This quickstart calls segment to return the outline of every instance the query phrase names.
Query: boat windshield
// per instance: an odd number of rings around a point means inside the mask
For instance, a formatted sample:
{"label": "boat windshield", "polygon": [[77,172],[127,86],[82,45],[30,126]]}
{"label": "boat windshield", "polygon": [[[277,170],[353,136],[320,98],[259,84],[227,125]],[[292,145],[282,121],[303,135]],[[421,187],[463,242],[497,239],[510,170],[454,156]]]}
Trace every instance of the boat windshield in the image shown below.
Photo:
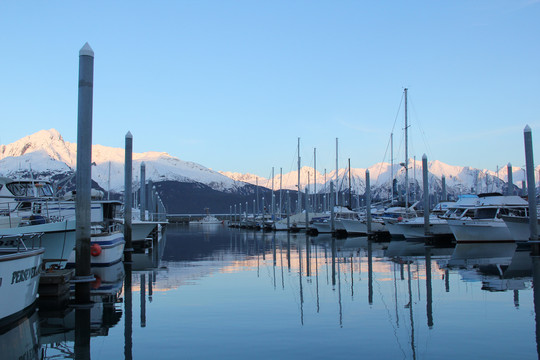
{"label": "boat windshield", "polygon": [[13,182],[6,185],[9,191],[15,196],[20,196],[31,197],[35,196],[40,197],[48,197],[53,196],[53,193],[51,185],[47,183],[33,182]]}
{"label": "boat windshield", "polygon": [[475,218],[480,219],[492,219],[496,216],[498,208],[480,208],[476,210]]}

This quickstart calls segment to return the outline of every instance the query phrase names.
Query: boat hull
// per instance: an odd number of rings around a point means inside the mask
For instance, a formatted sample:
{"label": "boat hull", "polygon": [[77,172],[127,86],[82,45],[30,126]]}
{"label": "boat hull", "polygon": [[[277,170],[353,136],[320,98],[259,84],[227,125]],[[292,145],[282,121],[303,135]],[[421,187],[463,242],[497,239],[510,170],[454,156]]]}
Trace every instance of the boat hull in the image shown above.
{"label": "boat hull", "polygon": [[317,230],[318,233],[331,233],[331,226],[330,222],[315,222],[311,224],[310,223],[310,228]]}
{"label": "boat hull", "polygon": [[512,238],[510,232],[502,220],[498,219],[499,220],[448,220],[448,224],[455,238],[457,243],[472,243],[495,242],[515,242]]}
{"label": "boat hull", "polygon": [[[344,227],[347,234],[367,234],[367,223],[363,221],[352,219],[341,219],[342,224]],[[374,224],[372,221],[372,232],[373,230]]]}
{"label": "boat hull", "polygon": [[425,233],[425,227],[424,222],[422,217],[421,221],[399,223],[397,226],[401,226],[403,235],[408,240],[429,238],[438,237],[452,237],[453,234],[448,224],[445,220],[438,220],[430,221],[428,228],[428,234]]}
{"label": "boat hull", "polygon": [[[502,217],[509,231],[511,236],[514,241],[524,242],[529,241],[530,237],[530,232],[529,217],[518,217],[504,216]],[[538,225],[540,229],[540,219],[538,219]]]}
{"label": "boat hull", "polygon": [[[159,223],[159,222],[146,221],[142,221],[132,220],[132,241],[143,241],[146,239]],[[123,224],[120,227],[121,231],[123,232],[124,227]]]}
{"label": "boat hull", "polygon": [[[0,235],[23,235],[28,234],[43,233],[41,240],[41,247],[45,248],[45,252],[42,259],[49,265],[55,263],[60,264],[65,263],[74,248],[76,240],[75,231],[75,220],[65,220],[65,221],[33,225],[11,228],[6,228],[0,229]],[[0,240],[0,248],[5,247],[12,247],[11,243]]]}
{"label": "boat hull", "polygon": [[9,319],[16,317],[35,302],[37,295],[41,270],[41,266],[44,250],[43,248],[33,249],[22,252],[16,252],[5,249],[0,249],[0,277],[2,280],[0,287],[0,322],[9,321]]}
{"label": "boat hull", "polygon": [[[91,236],[91,247],[95,244],[99,246],[100,250],[98,255],[91,255],[91,267],[109,266],[121,261],[123,255],[125,243],[124,237],[121,232],[110,233]],[[66,266],[69,267],[74,267],[76,256],[75,251],[72,251]]]}

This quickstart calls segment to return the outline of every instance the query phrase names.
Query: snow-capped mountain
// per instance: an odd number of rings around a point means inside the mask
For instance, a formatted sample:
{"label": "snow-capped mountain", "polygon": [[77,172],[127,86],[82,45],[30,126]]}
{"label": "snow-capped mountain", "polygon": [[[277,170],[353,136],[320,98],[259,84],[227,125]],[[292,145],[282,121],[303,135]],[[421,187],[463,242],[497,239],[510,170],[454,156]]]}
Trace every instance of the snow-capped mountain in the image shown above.
{"label": "snow-capped mountain", "polygon": [[[182,160],[162,152],[133,153],[133,178],[135,190],[139,187],[140,166],[143,161],[146,166],[146,179],[155,182],[201,184],[215,191],[245,196],[253,196],[253,188],[250,184],[269,189],[285,189],[294,191],[298,190],[298,171],[292,171],[282,175],[276,174],[273,180],[251,174],[224,172],[217,172],[195,163]],[[30,176],[58,180],[72,175],[76,168],[76,144],[65,141],[57,130],[52,129],[40,131],[7,145],[0,145],[0,175],[13,178]],[[328,192],[331,180],[338,191],[346,191],[349,187],[349,177],[351,181],[350,187],[353,193],[362,195],[365,191],[365,173],[369,170],[373,195],[382,199],[390,197],[391,179],[395,178],[399,187],[403,188],[405,177],[405,169],[399,164],[392,165],[384,162],[372,165],[367,169],[357,168],[347,169],[339,169],[337,182],[335,170],[326,174],[316,172],[313,168],[305,166],[300,169],[300,190],[304,191],[309,184],[309,192]],[[497,172],[445,164],[437,160],[428,162],[430,193],[439,193],[442,185],[442,176],[446,176],[447,194],[456,195],[464,193],[505,192],[507,185],[507,166]],[[124,149],[93,145],[92,154],[92,178],[102,189],[121,194],[124,186]],[[422,193],[422,161],[410,159],[408,176],[413,193]],[[523,169],[514,167],[512,171],[514,185],[521,189],[525,174]]]}
{"label": "snow-capped mountain", "polygon": [[[437,160],[428,162],[429,175],[428,176],[430,192],[440,192],[442,187],[442,179],[444,175],[448,194],[455,195],[468,193],[497,192],[504,192],[506,188],[508,168],[505,167],[496,172],[485,169],[481,170],[468,167],[449,165]],[[377,163],[367,169],[361,168],[350,168],[351,192],[358,194],[364,194],[365,188],[366,169],[370,174],[370,181],[373,191],[383,198],[389,196],[392,178],[397,179],[398,187],[405,183],[405,170],[400,164]],[[309,192],[329,192],[330,181],[334,182],[335,189],[341,191],[349,188],[349,169],[339,169],[337,182],[335,170],[325,175],[317,172],[312,167],[301,167],[300,176],[300,187],[303,191],[309,183]],[[413,191],[422,192],[423,187],[422,172],[422,161],[410,159],[408,177]],[[221,173],[236,180],[271,188],[272,180],[250,174],[223,172]],[[283,175],[282,180],[279,174],[274,177],[274,189],[280,189],[280,180],[283,189],[296,190],[298,186],[298,171],[293,171]],[[522,182],[525,178],[524,169],[512,167],[514,187],[522,188]],[[536,166],[536,172],[540,171],[540,166]]]}
{"label": "snow-capped mountain", "polygon": [[[41,131],[23,138],[11,144],[0,146],[0,175],[8,177],[17,178],[30,173],[39,178],[46,178],[73,173],[76,168],[76,144],[65,141],[57,130],[51,129]],[[215,190],[224,191],[232,191],[246,185],[196,163],[181,160],[166,153],[155,152],[133,153],[133,179],[137,187],[140,171],[140,166],[143,161],[146,167],[146,179],[156,182],[164,180],[193,183],[201,183]],[[95,165],[92,169],[92,177],[103,189],[118,193],[123,192],[124,182],[124,149],[108,147],[100,145],[92,145],[92,161]]]}

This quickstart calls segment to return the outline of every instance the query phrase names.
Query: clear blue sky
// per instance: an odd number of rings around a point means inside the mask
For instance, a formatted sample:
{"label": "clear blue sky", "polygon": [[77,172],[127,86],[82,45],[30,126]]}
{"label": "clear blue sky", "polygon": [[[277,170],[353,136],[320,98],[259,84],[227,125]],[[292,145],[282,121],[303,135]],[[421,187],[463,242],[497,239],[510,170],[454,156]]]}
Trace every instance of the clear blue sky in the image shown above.
{"label": "clear blue sky", "polygon": [[540,0],[376,1],[190,1],[5,1],[0,4],[0,117],[4,126],[0,134],[0,143],[6,144],[42,129],[57,128],[67,141],[76,142],[78,52],[87,40],[95,52],[95,66],[93,143],[123,148],[126,131],[133,132],[135,152],[159,151],[218,170],[248,172],[269,177],[272,166],[285,172],[296,169],[296,137],[301,137],[303,165],[313,165],[313,147],[317,148],[318,170],[335,168],[335,137],[340,141],[340,167],[350,158],[353,167],[366,167],[385,159],[385,151],[397,115],[394,142],[396,160],[402,161],[403,105],[398,113],[404,87],[409,87],[410,156],[434,158],[450,164],[492,169],[510,162],[517,167],[524,165],[523,128],[529,123],[538,155],[540,142]]}

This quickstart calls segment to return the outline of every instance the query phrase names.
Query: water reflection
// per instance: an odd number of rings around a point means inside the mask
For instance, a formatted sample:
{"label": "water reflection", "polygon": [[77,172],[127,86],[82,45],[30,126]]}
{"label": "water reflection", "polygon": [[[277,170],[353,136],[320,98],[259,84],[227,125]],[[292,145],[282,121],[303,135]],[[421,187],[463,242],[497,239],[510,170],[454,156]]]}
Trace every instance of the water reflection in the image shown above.
{"label": "water reflection", "polygon": [[39,318],[35,307],[32,307],[26,314],[22,314],[20,318],[9,324],[0,328],[0,354],[3,359],[36,359],[41,358],[41,351],[39,343]]}
{"label": "water reflection", "polygon": [[[469,244],[440,247],[405,241],[376,242],[365,237],[336,239],[329,236],[232,230],[219,226],[190,228],[171,225],[162,243],[133,256],[133,263],[105,269],[96,269],[96,282],[93,286],[94,307],[86,312],[69,308],[43,309],[23,321],[40,324],[26,336],[25,345],[12,351],[52,357],[149,358],[159,349],[165,357],[174,358],[181,351],[187,358],[234,357],[275,358],[285,353],[296,358],[306,357],[347,358],[358,353],[359,345],[365,357],[386,358],[478,357],[536,357],[540,348],[538,319],[535,315],[540,303],[540,296],[534,284],[540,281],[540,263],[537,250],[512,244]],[[489,347],[504,339],[512,344],[512,348]],[[6,331],[0,335],[0,346],[10,342]],[[466,336],[470,327],[476,336]],[[536,327],[535,335],[531,331],[533,321]],[[24,329],[32,330],[32,325],[23,325]],[[210,337],[214,346],[207,346]],[[117,349],[123,341],[123,351]],[[498,333],[505,326],[504,335]]]}

